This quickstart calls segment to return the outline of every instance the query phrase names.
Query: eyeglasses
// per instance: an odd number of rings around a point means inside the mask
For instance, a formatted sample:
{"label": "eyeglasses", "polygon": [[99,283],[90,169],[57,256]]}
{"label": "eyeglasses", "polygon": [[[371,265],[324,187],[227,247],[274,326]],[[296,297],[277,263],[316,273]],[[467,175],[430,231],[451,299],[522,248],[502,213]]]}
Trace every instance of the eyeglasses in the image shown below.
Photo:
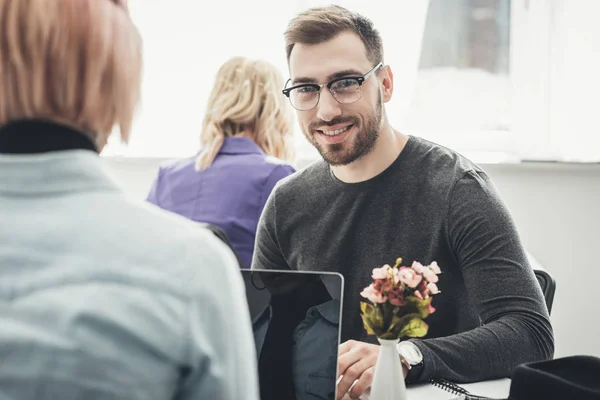
{"label": "eyeglasses", "polygon": [[[320,99],[321,89],[325,86],[330,92],[335,100],[342,104],[349,104],[358,101],[362,95],[362,85],[366,79],[384,65],[380,62],[364,75],[357,77],[347,77],[337,78],[325,84],[302,84],[283,89],[282,93],[288,97],[293,107],[300,111],[307,111],[316,107]],[[286,87],[290,82],[292,80],[287,80]]]}

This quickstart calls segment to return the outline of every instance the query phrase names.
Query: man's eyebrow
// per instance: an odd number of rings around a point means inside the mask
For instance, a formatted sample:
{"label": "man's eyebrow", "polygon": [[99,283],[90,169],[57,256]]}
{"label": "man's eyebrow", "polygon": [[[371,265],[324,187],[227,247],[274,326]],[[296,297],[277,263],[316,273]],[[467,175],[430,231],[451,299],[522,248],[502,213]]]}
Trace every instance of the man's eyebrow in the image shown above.
{"label": "man's eyebrow", "polygon": [[[328,83],[329,82],[335,79],[350,76],[356,77],[365,75],[361,72],[353,69],[349,69],[347,70],[339,71],[329,75],[326,79]],[[305,77],[299,77],[293,79],[291,83],[294,86],[301,84],[318,84],[317,80],[313,78]]]}
{"label": "man's eyebrow", "polygon": [[301,84],[315,84],[316,82],[316,80],[312,78],[304,77],[299,77],[301,78],[296,78],[291,81],[292,86],[295,86]]}
{"label": "man's eyebrow", "polygon": [[349,76],[356,77],[362,76],[365,74],[361,72],[353,69],[347,69],[349,70],[345,70],[334,73],[328,76],[327,79],[328,82],[335,79]]}

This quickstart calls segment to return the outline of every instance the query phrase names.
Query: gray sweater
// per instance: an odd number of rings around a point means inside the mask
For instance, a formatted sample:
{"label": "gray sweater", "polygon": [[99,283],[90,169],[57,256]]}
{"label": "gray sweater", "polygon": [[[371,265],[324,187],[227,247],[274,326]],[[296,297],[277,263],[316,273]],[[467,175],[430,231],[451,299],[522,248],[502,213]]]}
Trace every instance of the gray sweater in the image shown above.
{"label": "gray sweater", "polygon": [[402,257],[406,266],[416,260],[426,264],[436,260],[442,269],[438,286],[442,292],[435,296],[432,305],[438,310],[428,318],[429,329],[427,337],[413,340],[425,357],[423,367],[410,371],[408,381],[424,381],[433,377],[462,382],[507,377],[517,364],[553,357],[554,348],[553,333],[543,295],[527,259],[513,221],[490,179],[479,167],[457,153],[426,140],[411,136],[398,158],[382,173],[367,181],[351,184],[339,182],[325,162],[320,161],[280,182],[267,203],[258,228],[253,268],[342,272],[345,279],[344,302],[342,322],[342,342],[351,339],[375,343],[375,338],[367,336],[362,325],[359,306],[361,290],[370,283],[372,269],[387,263],[393,265],[397,257]]}

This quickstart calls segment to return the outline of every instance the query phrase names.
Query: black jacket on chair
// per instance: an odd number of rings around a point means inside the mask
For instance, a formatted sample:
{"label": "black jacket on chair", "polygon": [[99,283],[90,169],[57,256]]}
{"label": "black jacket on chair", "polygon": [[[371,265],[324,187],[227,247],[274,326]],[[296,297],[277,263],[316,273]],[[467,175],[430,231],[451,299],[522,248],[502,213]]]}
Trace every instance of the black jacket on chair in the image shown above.
{"label": "black jacket on chair", "polygon": [[516,367],[512,375],[509,400],[562,400],[566,399],[589,400],[600,400],[600,358],[589,356],[572,356],[552,360],[523,364]]}

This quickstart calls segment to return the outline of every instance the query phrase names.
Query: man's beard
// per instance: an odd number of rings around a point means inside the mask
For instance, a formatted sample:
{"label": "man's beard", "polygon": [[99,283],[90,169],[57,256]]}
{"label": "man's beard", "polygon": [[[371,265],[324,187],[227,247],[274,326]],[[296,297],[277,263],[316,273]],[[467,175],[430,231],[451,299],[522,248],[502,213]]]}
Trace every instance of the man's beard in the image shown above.
{"label": "man's beard", "polygon": [[[351,143],[344,142],[340,143],[325,145],[320,144],[315,137],[316,133],[309,137],[305,134],[314,147],[316,148],[326,162],[332,166],[338,166],[347,165],[367,155],[373,150],[381,128],[382,114],[382,109],[381,94],[379,94],[375,113],[370,115],[365,121],[365,125],[361,131],[358,131]],[[322,122],[318,125],[322,126],[326,125],[331,126],[342,123],[350,123],[357,127],[359,121],[355,118],[342,118],[335,119],[326,123]],[[308,132],[315,132],[310,127]]]}

